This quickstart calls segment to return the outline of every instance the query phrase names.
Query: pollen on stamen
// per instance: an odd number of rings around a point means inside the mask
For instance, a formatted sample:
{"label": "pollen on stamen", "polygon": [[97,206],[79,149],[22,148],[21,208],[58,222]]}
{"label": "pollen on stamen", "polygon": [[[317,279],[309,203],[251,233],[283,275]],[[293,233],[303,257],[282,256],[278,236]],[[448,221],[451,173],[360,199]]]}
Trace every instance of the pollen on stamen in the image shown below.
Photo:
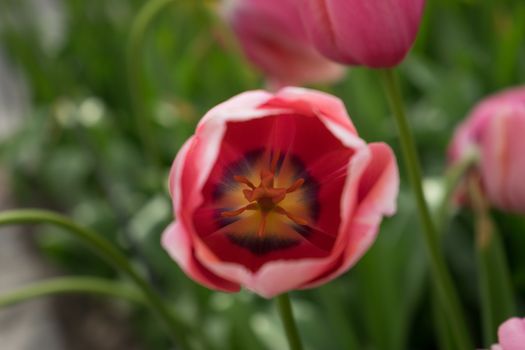
{"label": "pollen on stamen", "polygon": [[256,187],[253,183],[244,176],[242,176],[236,175],[235,177],[234,175],[234,180],[240,183],[242,183],[248,185],[251,189],[255,189]]}
{"label": "pollen on stamen", "polygon": [[287,193],[291,193],[295,191],[301,187],[304,184],[305,180],[303,178],[299,178],[301,179],[296,180],[293,185],[289,187],[286,191]]}
{"label": "pollen on stamen", "polygon": [[292,221],[298,225],[302,226],[306,226],[308,225],[308,221],[290,213],[280,206],[275,207],[275,211],[279,214],[285,215],[287,217]]}
{"label": "pollen on stamen", "polygon": [[238,209],[230,211],[226,211],[221,214],[224,217],[234,217],[242,214],[247,210],[260,210],[261,214],[261,218],[257,232],[257,237],[263,237],[266,229],[268,213],[273,212],[285,216],[294,223],[298,225],[304,226],[308,225],[308,221],[296,215],[290,213],[278,204],[284,200],[287,194],[297,191],[306,181],[302,178],[297,179],[292,185],[287,188],[274,188],[276,165],[281,152],[277,152],[277,156],[272,157],[270,166],[270,170],[263,169],[260,173],[260,182],[259,186],[255,186],[251,181],[244,176],[236,175],[233,177],[236,182],[247,185],[250,189],[243,189],[244,197],[251,203]]}
{"label": "pollen on stamen", "polygon": [[224,217],[234,217],[239,215],[243,213],[244,211],[249,210],[257,210],[258,208],[256,204],[255,203],[251,203],[247,205],[236,210],[229,211],[225,211],[220,214]]}

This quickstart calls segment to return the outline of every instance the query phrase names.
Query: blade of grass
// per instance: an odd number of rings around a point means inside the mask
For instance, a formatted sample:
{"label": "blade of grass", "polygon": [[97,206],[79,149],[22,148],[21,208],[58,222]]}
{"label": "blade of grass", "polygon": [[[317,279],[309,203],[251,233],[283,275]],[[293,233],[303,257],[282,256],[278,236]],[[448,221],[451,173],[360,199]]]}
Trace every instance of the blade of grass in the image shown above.
{"label": "blade of grass", "polygon": [[340,300],[338,300],[338,296],[334,289],[337,286],[329,284],[321,287],[317,289],[318,294],[324,310],[326,311],[330,319],[335,332],[335,336],[343,349],[353,350],[362,349],[354,329],[354,326],[347,316]]}
{"label": "blade of grass", "polygon": [[5,307],[36,298],[58,294],[83,293],[102,295],[122,299],[136,303],[145,303],[145,300],[137,289],[121,282],[116,282],[102,278],[90,277],[59,277],[33,283],[16,289],[0,295],[0,308]]}

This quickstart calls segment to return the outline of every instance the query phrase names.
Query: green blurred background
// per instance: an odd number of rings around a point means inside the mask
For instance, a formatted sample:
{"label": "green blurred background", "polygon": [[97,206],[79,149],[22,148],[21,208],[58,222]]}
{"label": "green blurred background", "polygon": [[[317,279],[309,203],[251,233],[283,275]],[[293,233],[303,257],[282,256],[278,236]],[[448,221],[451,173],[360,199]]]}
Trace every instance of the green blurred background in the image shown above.
{"label": "green blurred background", "polygon": [[[232,35],[213,10],[214,3],[188,0],[173,1],[156,16],[148,16],[155,5],[136,0],[0,0],[0,86],[4,94],[0,108],[6,110],[15,131],[0,138],[0,160],[11,176],[11,189],[19,206],[34,206],[56,209],[93,228],[120,245],[172,305],[175,311],[197,331],[195,342],[207,349],[241,350],[286,349],[285,340],[274,305],[247,292],[231,295],[209,291],[188,280],[160,247],[159,237],[172,216],[166,183],[169,168],[178,149],[193,130],[200,117],[213,106],[242,91],[264,87],[264,78],[241,57]],[[525,3],[521,0],[429,0],[417,44],[400,69],[410,116],[427,179],[425,183],[431,205],[437,205],[442,194],[446,149],[454,128],[480,98],[500,89],[522,83],[525,78]],[[349,273],[319,289],[292,293],[297,318],[307,349],[368,349],[373,350],[448,349],[439,339],[439,313],[434,312],[425,255],[411,194],[403,181],[397,216],[384,221],[377,243]],[[376,73],[362,68],[350,69],[345,80],[333,86],[314,86],[342,97],[362,137],[368,141],[384,140],[398,151],[395,130]],[[459,211],[445,224],[444,247],[478,346],[482,345],[478,282],[472,231],[472,216],[466,211]],[[37,237],[40,248],[67,274],[121,278],[89,251],[57,229],[41,228]],[[507,253],[519,308],[524,315],[525,287],[525,219],[495,212]],[[156,318],[145,309],[131,308],[131,325],[144,349],[170,349],[170,342]],[[136,125],[137,117],[146,119],[155,151],[144,146]]]}

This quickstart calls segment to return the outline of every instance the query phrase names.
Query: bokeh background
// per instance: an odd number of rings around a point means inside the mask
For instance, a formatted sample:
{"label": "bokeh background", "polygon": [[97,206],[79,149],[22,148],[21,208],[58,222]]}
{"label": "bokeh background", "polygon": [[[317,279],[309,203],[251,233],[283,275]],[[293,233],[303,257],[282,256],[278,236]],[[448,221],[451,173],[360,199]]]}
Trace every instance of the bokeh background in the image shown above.
{"label": "bokeh background", "polygon": [[[7,207],[41,207],[57,210],[96,230],[119,245],[195,332],[194,341],[205,349],[240,350],[286,349],[286,343],[274,304],[245,291],[234,295],[212,292],[190,281],[161,249],[159,237],[172,216],[167,184],[168,170],[178,149],[193,130],[200,117],[213,106],[244,90],[264,88],[264,78],[244,59],[227,25],[215,14],[216,1],[175,0],[156,16],[150,16],[159,1],[115,0],[0,0],[0,170],[9,178],[4,186],[12,201]],[[416,46],[399,69],[411,120],[425,172],[425,187],[431,207],[438,205],[443,192],[443,177],[446,167],[446,149],[455,126],[481,97],[506,87],[522,84],[525,79],[525,3],[521,0],[428,0],[423,23]],[[307,349],[368,349],[372,350],[449,349],[439,339],[439,326],[447,323],[435,311],[426,260],[414,206],[407,184],[403,182],[397,216],[384,221],[376,244],[351,271],[335,281],[315,290],[292,293],[296,314]],[[64,349],[170,349],[170,342],[158,320],[147,309],[117,301],[90,297],[56,297],[47,311],[67,336]],[[398,151],[395,129],[376,72],[352,67],[344,80],[332,86],[313,86],[342,97],[361,136],[368,141],[386,141]],[[465,210],[451,210],[453,216],[442,223],[445,252],[462,298],[477,345],[481,343],[479,293],[471,214]],[[53,274],[97,276],[118,280],[122,277],[81,244],[55,228],[35,227],[28,254],[49,263]],[[525,314],[525,218],[495,212],[502,237],[521,314]],[[3,264],[0,274],[16,273],[16,266]],[[148,128],[136,128],[138,117],[146,119]],[[6,251],[18,248],[4,244],[0,249]],[[145,136],[150,142],[150,148],[141,141]],[[12,288],[6,281],[1,290]]]}

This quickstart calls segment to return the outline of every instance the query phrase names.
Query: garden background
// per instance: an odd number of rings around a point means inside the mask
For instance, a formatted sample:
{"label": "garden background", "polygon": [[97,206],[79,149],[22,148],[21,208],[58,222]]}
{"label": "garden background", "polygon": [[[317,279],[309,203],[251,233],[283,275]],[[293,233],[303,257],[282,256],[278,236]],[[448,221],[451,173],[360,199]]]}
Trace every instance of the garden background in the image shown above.
{"label": "garden background", "polygon": [[[232,33],[214,11],[214,1],[63,0],[0,0],[0,113],[4,114],[0,132],[0,166],[9,176],[8,191],[18,207],[40,207],[60,211],[117,243],[160,293],[167,298],[176,313],[191,330],[194,341],[205,349],[286,349],[286,342],[274,304],[245,291],[233,295],[209,291],[188,279],[160,247],[160,235],[173,216],[166,182],[170,165],[181,144],[191,135],[200,117],[213,106],[243,91],[265,87],[264,79],[241,55]],[[425,189],[430,206],[437,212],[445,189],[446,151],[455,127],[481,97],[507,87],[522,84],[525,79],[525,2],[518,0],[428,0],[416,45],[399,69],[406,102],[425,173]],[[384,221],[376,243],[363,259],[344,276],[316,290],[293,292],[293,304],[303,340],[308,349],[375,349],[379,350],[448,349],[439,333],[446,322],[435,307],[425,251],[415,208],[407,182],[402,181],[398,214]],[[363,140],[387,142],[398,152],[397,134],[377,74],[367,69],[351,68],[344,80],[333,85],[312,86],[342,97]],[[479,280],[471,213],[449,206],[450,217],[441,217],[443,246],[478,346],[482,346]],[[38,226],[34,238],[43,255],[64,275],[96,276],[127,284],[122,277],[86,247],[57,228]],[[504,245],[519,315],[525,314],[525,218],[494,211],[494,215]],[[158,319],[143,306],[98,297],[94,303],[81,299],[90,308],[113,308],[130,319],[125,324],[140,349],[170,349],[170,341]],[[147,119],[147,128],[136,128],[137,116]],[[154,146],[144,146],[144,137]],[[406,179],[402,166],[401,179]]]}

